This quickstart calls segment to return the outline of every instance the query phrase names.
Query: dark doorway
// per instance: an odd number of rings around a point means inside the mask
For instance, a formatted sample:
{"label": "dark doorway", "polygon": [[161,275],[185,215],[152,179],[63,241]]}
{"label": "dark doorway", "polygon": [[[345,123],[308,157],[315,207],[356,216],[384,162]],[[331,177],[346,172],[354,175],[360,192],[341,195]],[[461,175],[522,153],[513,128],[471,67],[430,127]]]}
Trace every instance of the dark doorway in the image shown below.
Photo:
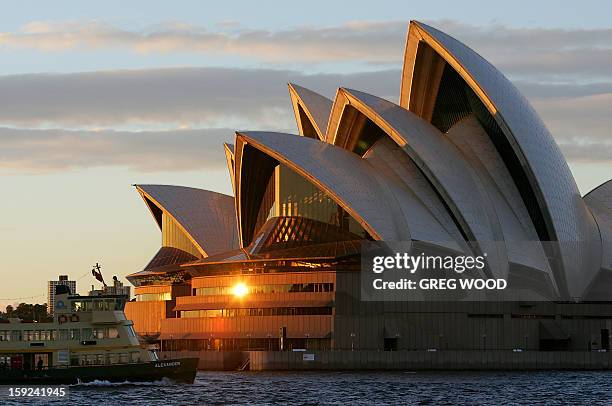
{"label": "dark doorway", "polygon": [[601,349],[608,351],[610,348],[609,329],[601,329]]}
{"label": "dark doorway", "polygon": [[540,351],[565,351],[569,350],[570,339],[540,339]]}
{"label": "dark doorway", "polygon": [[387,351],[397,351],[398,349],[398,338],[385,338],[384,341],[384,350]]}

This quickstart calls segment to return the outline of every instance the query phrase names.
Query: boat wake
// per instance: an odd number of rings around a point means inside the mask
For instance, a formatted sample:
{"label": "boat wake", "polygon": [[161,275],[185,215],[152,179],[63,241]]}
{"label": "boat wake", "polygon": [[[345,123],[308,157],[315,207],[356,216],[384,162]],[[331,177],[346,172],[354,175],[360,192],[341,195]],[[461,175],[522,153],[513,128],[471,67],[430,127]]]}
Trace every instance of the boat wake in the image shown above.
{"label": "boat wake", "polygon": [[106,380],[96,380],[88,382],[80,382],[80,381],[76,384],[70,385],[70,387],[76,387],[74,388],[83,387],[111,387],[134,386],[164,386],[173,383],[172,381],[164,377],[163,379],[151,382],[134,382],[130,381],[118,382],[113,382]]}

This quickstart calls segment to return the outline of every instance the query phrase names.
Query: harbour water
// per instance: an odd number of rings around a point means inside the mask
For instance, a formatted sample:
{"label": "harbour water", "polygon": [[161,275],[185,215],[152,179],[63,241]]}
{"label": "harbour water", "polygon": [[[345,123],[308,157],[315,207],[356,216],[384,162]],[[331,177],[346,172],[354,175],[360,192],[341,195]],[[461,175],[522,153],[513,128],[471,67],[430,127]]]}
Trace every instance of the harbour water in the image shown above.
{"label": "harbour water", "polygon": [[[488,405],[511,404],[612,404],[612,372],[599,371],[595,372],[548,371],[544,372],[455,372],[451,373],[433,372],[360,372],[199,372],[194,385],[178,385],[166,382],[143,384],[114,384],[102,382],[71,386],[69,390],[69,398],[53,401],[28,399],[28,404],[69,404],[160,405],[229,404],[391,404],[429,404],[433,405],[454,404],[481,404]],[[23,400],[10,400],[6,398],[0,400],[4,404],[23,404]]]}

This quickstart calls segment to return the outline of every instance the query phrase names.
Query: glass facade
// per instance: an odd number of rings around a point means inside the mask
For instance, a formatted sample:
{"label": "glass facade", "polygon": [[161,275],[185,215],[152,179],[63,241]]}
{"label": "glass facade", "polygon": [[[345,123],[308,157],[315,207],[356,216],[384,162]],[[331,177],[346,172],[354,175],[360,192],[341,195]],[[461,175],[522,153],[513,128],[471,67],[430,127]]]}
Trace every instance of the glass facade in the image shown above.
{"label": "glass facade", "polygon": [[259,316],[283,316],[316,315],[332,315],[332,307],[276,307],[274,308],[250,308],[228,309],[216,309],[198,310],[180,311],[180,317],[183,318],[224,317],[236,317]]}
{"label": "glass facade", "polygon": [[302,217],[334,225],[343,230],[365,237],[363,228],[327,194],[289,168],[283,165],[277,165],[274,175],[276,184],[274,204],[271,211],[278,217]]}
{"label": "glass facade", "polygon": [[164,212],[162,218],[162,246],[173,247],[193,255],[198,258],[202,258],[202,255],[197,248],[171,217]]}
{"label": "glass facade", "polygon": [[172,299],[171,294],[170,292],[165,292],[161,293],[149,293],[137,294],[136,297],[136,301],[165,301],[170,300]]}
{"label": "glass facade", "polygon": [[[335,228],[335,233],[343,232],[347,235],[340,240],[368,238],[368,234],[355,219],[354,219],[326,193],[322,191],[310,182],[286,166],[279,163],[275,168],[269,180],[259,208],[255,229],[256,235],[264,224],[272,218],[298,219],[306,219]],[[313,238],[302,238],[304,243],[318,242],[314,235]],[[284,238],[288,241],[292,239],[291,230],[287,230]],[[298,234],[303,234],[302,230]]]}
{"label": "glass facade", "polygon": [[[247,286],[248,294],[265,293],[285,293],[308,292],[333,292],[334,287],[334,283],[306,283],[302,284],[273,284],[265,285]],[[215,287],[194,288],[193,292],[195,296],[220,295],[232,295],[234,287],[232,286],[219,286]]]}

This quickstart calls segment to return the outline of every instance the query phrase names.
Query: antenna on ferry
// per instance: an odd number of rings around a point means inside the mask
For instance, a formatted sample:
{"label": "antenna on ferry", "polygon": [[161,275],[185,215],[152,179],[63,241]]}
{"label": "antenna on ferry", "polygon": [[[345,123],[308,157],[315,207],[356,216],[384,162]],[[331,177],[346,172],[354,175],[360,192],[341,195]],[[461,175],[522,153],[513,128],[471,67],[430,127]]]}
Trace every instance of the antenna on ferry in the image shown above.
{"label": "antenna on ferry", "polygon": [[103,278],[101,271],[101,267],[97,261],[92,270],[92,275],[106,287],[107,286]]}

